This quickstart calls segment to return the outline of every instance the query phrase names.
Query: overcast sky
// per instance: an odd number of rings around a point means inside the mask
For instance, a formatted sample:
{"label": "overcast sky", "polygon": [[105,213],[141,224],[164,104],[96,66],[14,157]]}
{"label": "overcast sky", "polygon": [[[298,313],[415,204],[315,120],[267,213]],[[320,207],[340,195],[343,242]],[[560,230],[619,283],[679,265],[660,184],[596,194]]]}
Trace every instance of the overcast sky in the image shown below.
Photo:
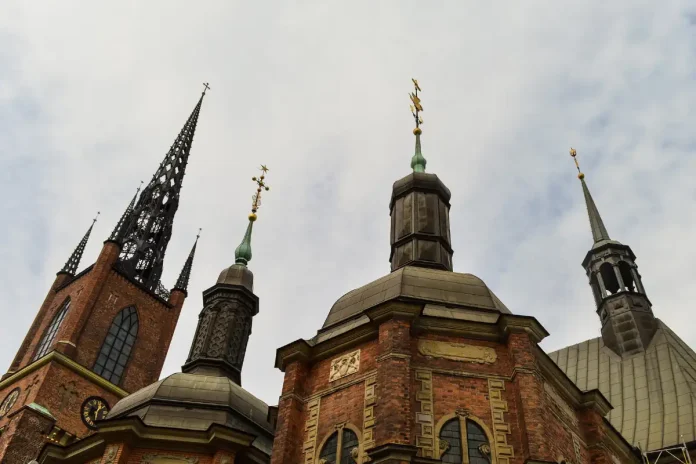
{"label": "overcast sky", "polygon": [[423,149],[429,172],[437,173],[452,192],[451,222],[455,271],[479,275],[514,313],[535,316],[552,335],[541,345],[549,351],[599,335],[599,323],[581,262],[592,241],[581,190],[568,150],[574,147],[611,237],[633,247],[654,312],[692,346],[696,346],[693,318],[696,211],[696,155],[696,1],[634,1],[416,2],[412,1],[348,2],[111,2],[4,2],[0,19],[0,285],[0,371],[6,371],[50,285],[96,213],[102,211],[80,269],[92,263],[140,181],[149,180],[198,99],[204,80],[213,87],[203,104],[163,274],[164,284],[172,287],[199,228],[203,228],[187,299],[162,374],[176,372],[185,360],[202,305],[201,294],[234,259],[234,250],[244,234],[258,165],[269,165],[269,186],[254,231],[252,268],[260,301],[243,373],[243,386],[267,402],[276,405],[283,375],[273,367],[276,348],[297,339],[313,337],[338,297],[389,272],[389,201],[392,183],[408,173],[414,145],[408,97],[412,76],[420,80],[424,108]]}

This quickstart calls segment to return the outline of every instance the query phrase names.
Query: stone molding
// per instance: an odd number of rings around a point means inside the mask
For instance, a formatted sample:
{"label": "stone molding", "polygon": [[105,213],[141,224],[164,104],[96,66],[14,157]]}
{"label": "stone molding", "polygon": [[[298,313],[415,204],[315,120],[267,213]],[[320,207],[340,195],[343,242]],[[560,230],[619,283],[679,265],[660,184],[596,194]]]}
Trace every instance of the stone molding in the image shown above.
{"label": "stone molding", "polygon": [[187,457],[171,455],[161,454],[147,454],[149,455],[144,455],[141,461],[141,464],[173,464],[174,462],[178,462],[190,464],[198,464],[199,460],[197,457]]}
{"label": "stone molding", "polygon": [[508,444],[507,437],[511,432],[510,426],[505,419],[505,414],[508,410],[508,403],[503,398],[502,393],[505,389],[505,385],[504,381],[500,380],[489,379],[488,383],[489,387],[489,397],[491,408],[494,438],[493,442],[493,446],[495,446],[497,459],[497,464],[510,464],[511,460],[514,456],[514,451],[512,446]]}
{"label": "stone molding", "polygon": [[420,405],[420,411],[416,413],[416,423],[418,427],[416,438],[416,445],[419,449],[418,456],[430,458],[435,458],[435,441],[434,432],[433,389],[432,372],[426,370],[416,369],[415,372],[416,381],[420,383],[420,387],[416,393],[416,400]]}
{"label": "stone molding", "polygon": [[420,339],[418,342],[418,350],[421,355],[437,358],[442,358],[455,361],[466,362],[471,362],[481,364],[492,364],[496,362],[497,358],[497,354],[493,348],[450,342]]}
{"label": "stone molding", "polygon": [[307,419],[305,425],[306,439],[303,445],[304,456],[303,463],[306,464],[314,464],[316,451],[317,432],[318,428],[320,405],[320,398],[316,398],[308,403],[307,414]]}
{"label": "stone molding", "polygon": [[362,444],[363,455],[362,462],[365,463],[369,460],[367,452],[375,446],[374,432],[375,420],[374,409],[376,402],[376,383],[377,377],[375,373],[365,380],[364,408],[363,413],[363,421]]}

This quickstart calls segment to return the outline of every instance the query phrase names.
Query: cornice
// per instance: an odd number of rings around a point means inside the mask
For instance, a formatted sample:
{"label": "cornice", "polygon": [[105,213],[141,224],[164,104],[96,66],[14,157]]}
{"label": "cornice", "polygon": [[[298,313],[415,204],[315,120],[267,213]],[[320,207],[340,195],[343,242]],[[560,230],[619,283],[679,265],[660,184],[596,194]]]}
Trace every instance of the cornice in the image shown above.
{"label": "cornice", "polygon": [[51,352],[34,362],[26,366],[0,382],[0,390],[19,380],[37,370],[50,363],[55,362],[74,372],[89,381],[120,398],[126,397],[129,393],[66,356],[56,351]]}

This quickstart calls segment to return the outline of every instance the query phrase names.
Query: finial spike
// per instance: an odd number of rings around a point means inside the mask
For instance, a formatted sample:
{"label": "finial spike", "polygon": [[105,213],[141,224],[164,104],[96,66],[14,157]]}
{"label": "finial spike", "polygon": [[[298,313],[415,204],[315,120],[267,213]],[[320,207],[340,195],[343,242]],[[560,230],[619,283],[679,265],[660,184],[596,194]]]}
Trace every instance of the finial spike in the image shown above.
{"label": "finial spike", "polygon": [[412,78],[412,81],[414,85],[414,92],[408,94],[411,101],[410,108],[415,121],[416,126],[413,131],[413,132],[416,137],[416,142],[415,153],[411,161],[411,166],[414,172],[425,172],[425,169],[427,162],[423,156],[421,150],[421,143],[420,138],[422,130],[419,126],[423,124],[423,120],[419,113],[424,111],[418,93],[421,89],[416,79]]}
{"label": "finial spike", "polygon": [[570,154],[574,161],[578,172],[578,177],[581,181],[583,192],[585,198],[587,210],[594,242],[596,243],[605,240],[610,240],[610,238],[606,228],[600,215],[597,207],[591,195],[588,187],[584,179],[585,177],[580,168],[577,158],[577,151],[571,147]]}
{"label": "finial spike", "polygon": [[177,289],[186,292],[190,278],[192,268],[192,264],[194,259],[197,243],[199,239],[202,228],[199,228],[198,233],[182,270],[173,289]]}
{"label": "finial spike", "polygon": [[74,251],[59,273],[65,273],[74,276],[76,272],[87,244],[89,238],[93,229],[93,227],[97,220],[97,218],[100,213],[98,212],[90,226]]}
{"label": "finial spike", "polygon": [[261,165],[260,169],[262,172],[259,177],[253,177],[252,179],[256,184],[257,187],[256,192],[252,197],[252,212],[248,215],[249,223],[242,241],[235,251],[235,263],[245,266],[250,261],[252,256],[251,245],[251,237],[253,225],[257,218],[256,212],[257,212],[261,205],[261,195],[263,190],[267,191],[271,188],[265,183],[265,177],[269,170],[266,165]]}

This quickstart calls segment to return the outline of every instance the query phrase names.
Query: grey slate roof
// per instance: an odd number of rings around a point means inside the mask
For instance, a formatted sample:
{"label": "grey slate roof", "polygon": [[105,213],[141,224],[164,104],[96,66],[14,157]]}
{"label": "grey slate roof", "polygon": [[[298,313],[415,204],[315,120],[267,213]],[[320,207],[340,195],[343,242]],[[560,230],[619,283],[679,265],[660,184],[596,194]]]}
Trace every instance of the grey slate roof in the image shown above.
{"label": "grey slate roof", "polygon": [[601,338],[592,339],[548,354],[551,358],[581,390],[599,389],[615,408],[607,416],[613,426],[632,444],[650,450],[681,444],[681,435],[686,443],[696,439],[696,353],[662,322],[658,320],[659,328],[646,351],[623,359],[605,346]]}
{"label": "grey slate roof", "polygon": [[124,398],[117,403],[107,416],[106,420],[136,416],[149,426],[201,431],[207,430],[213,424],[225,425],[258,436],[253,445],[270,455],[274,430],[268,420],[268,406],[263,402],[226,377],[222,377],[183,373],[175,373]]}
{"label": "grey slate roof", "polygon": [[364,286],[351,291],[340,298],[332,307],[323,326],[324,329],[358,316],[368,309],[390,300],[401,298],[405,298],[446,305],[492,310],[511,315],[510,310],[498,299],[482,280],[473,275],[433,269],[407,266],[391,273]]}

